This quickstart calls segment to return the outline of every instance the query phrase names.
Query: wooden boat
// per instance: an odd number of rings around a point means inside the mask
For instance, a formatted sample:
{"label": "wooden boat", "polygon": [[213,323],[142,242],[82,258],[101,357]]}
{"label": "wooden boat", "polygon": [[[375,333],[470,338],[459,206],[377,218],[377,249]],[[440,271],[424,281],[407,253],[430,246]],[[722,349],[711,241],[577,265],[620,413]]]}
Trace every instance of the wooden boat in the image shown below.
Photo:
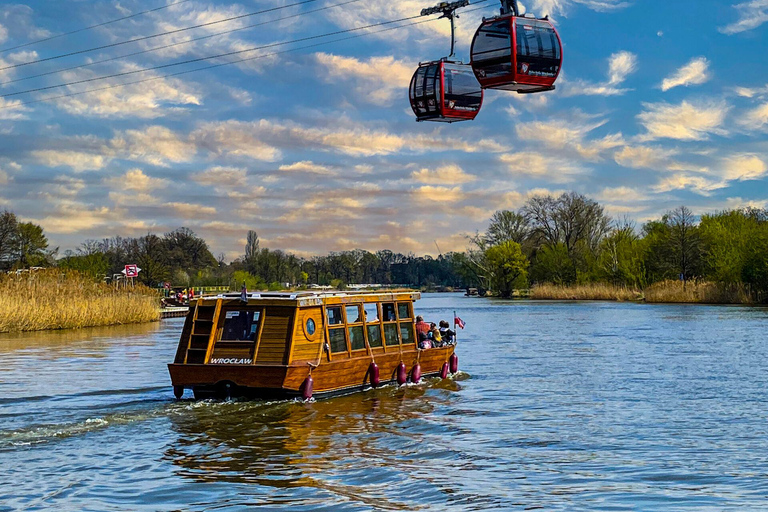
{"label": "wooden boat", "polygon": [[182,332],[174,362],[168,365],[175,396],[180,399],[186,389],[191,389],[196,398],[235,396],[282,397],[301,396],[305,398],[352,392],[394,381],[403,384],[407,377],[417,382],[421,377],[457,371],[457,359],[453,345],[427,349],[418,349],[413,304],[421,293],[410,291],[378,292],[330,292],[269,293],[231,294],[200,298],[191,304]]}

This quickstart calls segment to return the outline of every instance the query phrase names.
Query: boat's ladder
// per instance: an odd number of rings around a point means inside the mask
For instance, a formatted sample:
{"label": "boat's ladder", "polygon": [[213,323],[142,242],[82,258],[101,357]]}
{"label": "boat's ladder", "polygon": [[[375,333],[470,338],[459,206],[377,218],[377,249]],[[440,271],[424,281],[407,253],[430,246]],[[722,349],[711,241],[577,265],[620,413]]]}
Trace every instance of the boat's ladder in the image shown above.
{"label": "boat's ladder", "polygon": [[217,301],[212,304],[203,304],[202,301],[198,301],[194,313],[192,326],[190,334],[184,362],[188,364],[203,364],[207,362],[207,358],[210,356],[209,351],[213,344],[215,332],[214,327],[217,323],[220,310],[221,301]]}

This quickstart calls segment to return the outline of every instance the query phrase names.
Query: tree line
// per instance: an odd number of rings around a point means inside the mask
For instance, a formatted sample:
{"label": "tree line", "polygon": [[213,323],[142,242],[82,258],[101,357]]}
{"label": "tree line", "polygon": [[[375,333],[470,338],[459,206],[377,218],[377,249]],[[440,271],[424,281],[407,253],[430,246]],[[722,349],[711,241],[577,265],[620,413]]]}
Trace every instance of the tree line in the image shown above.
{"label": "tree line", "polygon": [[477,281],[505,296],[511,296],[512,290],[542,283],[565,285],[600,283],[638,289],[669,280],[681,281],[683,285],[692,280],[713,282],[724,288],[741,289],[755,301],[768,300],[768,210],[743,208],[702,215],[698,219],[688,207],[681,206],[667,212],[661,218],[644,223],[639,229],[628,219],[611,219],[599,203],[582,195],[572,192],[558,196],[533,196],[519,210],[499,210],[492,216],[487,230],[472,237],[472,246],[466,254]]}
{"label": "tree line", "polygon": [[746,291],[754,301],[768,300],[768,210],[749,208],[730,210],[696,216],[684,205],[638,227],[629,219],[611,219],[598,202],[572,191],[556,197],[548,195],[533,196],[518,210],[499,210],[492,215],[486,230],[469,237],[467,251],[442,254],[436,258],[383,250],[373,252],[357,249],[304,258],[285,251],[263,247],[256,231],[248,231],[243,255],[228,263],[222,254],[215,258],[206,241],[184,226],[162,235],[150,233],[140,237],[118,237],[85,241],[75,250],[59,255],[57,249],[50,249],[41,226],[21,222],[9,210],[0,214],[0,270],[38,266],[57,266],[64,269],[74,269],[101,278],[119,274],[127,263],[136,263],[142,270],[138,280],[152,287],[168,281],[175,286],[229,285],[237,289],[244,281],[249,289],[276,289],[313,284],[341,287],[348,284],[377,284],[422,287],[484,288],[507,298],[516,290],[544,283],[567,285],[596,283],[638,289],[669,280],[686,282],[703,280]]}

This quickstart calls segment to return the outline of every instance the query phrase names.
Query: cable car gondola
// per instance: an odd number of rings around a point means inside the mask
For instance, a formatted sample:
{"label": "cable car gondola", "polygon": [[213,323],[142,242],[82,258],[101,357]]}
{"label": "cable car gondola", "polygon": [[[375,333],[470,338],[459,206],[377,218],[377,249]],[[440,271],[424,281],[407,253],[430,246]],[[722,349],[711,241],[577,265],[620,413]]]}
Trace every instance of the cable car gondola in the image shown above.
{"label": "cable car gondola", "polygon": [[440,12],[451,21],[451,54],[446,58],[435,61],[420,63],[411,80],[409,92],[410,103],[418,121],[454,122],[472,120],[477,116],[482,105],[483,91],[475,77],[470,65],[458,61],[450,60],[454,53],[454,10],[469,4],[468,0],[461,0],[450,4],[443,3],[431,8],[422,10],[421,14],[425,15]]}
{"label": "cable car gondola", "polygon": [[562,46],[558,33],[547,17],[540,19],[519,14],[516,0],[501,0],[502,8],[500,16],[483,20],[473,39],[471,47],[471,66],[476,77],[483,88],[488,88],[515,91],[519,93],[532,93],[553,90],[562,65]]}

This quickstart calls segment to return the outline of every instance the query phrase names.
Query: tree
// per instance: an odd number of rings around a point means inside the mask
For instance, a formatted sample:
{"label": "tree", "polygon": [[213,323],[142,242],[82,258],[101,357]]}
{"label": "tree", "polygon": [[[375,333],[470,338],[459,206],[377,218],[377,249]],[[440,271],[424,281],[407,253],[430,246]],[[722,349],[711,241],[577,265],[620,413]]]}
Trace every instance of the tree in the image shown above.
{"label": "tree", "polygon": [[0,269],[9,268],[15,260],[18,231],[18,222],[15,214],[5,209],[0,215]]}
{"label": "tree", "polygon": [[260,243],[258,235],[255,230],[248,230],[247,235],[244,258],[243,260],[247,270],[256,273],[258,270],[257,266],[260,253]]}
{"label": "tree", "polygon": [[531,280],[538,283],[548,282],[558,285],[569,285],[575,283],[578,277],[576,268],[573,261],[569,255],[565,244],[559,243],[554,245],[544,245],[537,251],[535,260],[531,270]]}
{"label": "tree", "polygon": [[31,223],[19,223],[17,227],[17,234],[15,248],[16,259],[20,267],[25,268],[31,266],[43,266],[46,262],[46,250],[48,247],[48,241],[41,226]]}
{"label": "tree", "polygon": [[600,277],[607,278],[615,285],[619,285],[635,287],[642,287],[645,283],[642,247],[639,242],[639,238],[634,229],[633,224],[625,223],[616,227],[602,242],[598,258]]}
{"label": "tree", "polygon": [[491,273],[491,280],[492,288],[499,293],[501,297],[507,298],[511,297],[513,291],[518,283],[526,278],[526,270],[529,264],[528,260],[522,253],[520,243],[509,240],[493,246],[486,250],[486,256],[488,267]]}
{"label": "tree", "polygon": [[665,214],[665,221],[670,227],[670,247],[672,260],[679,273],[685,287],[686,281],[699,275],[701,256],[701,239],[692,213],[686,206],[681,206]]}
{"label": "tree", "polygon": [[527,240],[530,235],[530,221],[525,215],[507,210],[499,210],[494,213],[490,220],[490,223],[485,235],[486,242],[490,245],[497,245],[507,241],[513,241],[521,245]]}
{"label": "tree", "polygon": [[210,267],[215,267],[217,263],[206,242],[191,230],[185,227],[181,227],[164,235],[163,244],[165,247],[166,255],[165,259],[168,266],[175,270],[180,269],[194,274],[199,270]]}

